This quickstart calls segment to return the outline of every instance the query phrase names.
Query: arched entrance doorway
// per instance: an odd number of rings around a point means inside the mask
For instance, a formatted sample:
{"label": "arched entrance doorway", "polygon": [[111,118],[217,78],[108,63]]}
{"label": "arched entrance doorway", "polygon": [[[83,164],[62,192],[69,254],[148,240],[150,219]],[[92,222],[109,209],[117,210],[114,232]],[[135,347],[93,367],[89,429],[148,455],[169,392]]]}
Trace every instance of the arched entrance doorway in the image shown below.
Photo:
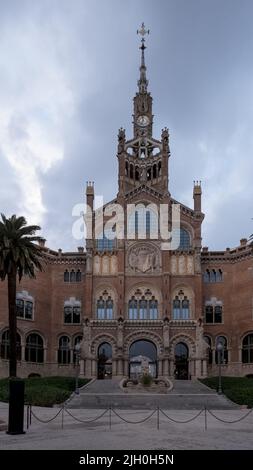
{"label": "arched entrance doorway", "polygon": [[98,379],[110,379],[112,376],[112,348],[110,344],[105,342],[100,345],[98,349],[98,368],[97,375]]}
{"label": "arched entrance doorway", "polygon": [[189,372],[188,368],[189,364],[188,360],[189,354],[188,346],[185,343],[181,342],[176,345],[175,350],[175,368],[174,375],[176,379],[186,380],[189,379]]}
{"label": "arched entrance doorway", "polygon": [[153,377],[157,377],[157,349],[154,343],[150,341],[146,340],[139,340],[132,343],[129,350],[129,374],[130,378],[134,378],[138,379],[140,377],[144,374],[149,374]]}

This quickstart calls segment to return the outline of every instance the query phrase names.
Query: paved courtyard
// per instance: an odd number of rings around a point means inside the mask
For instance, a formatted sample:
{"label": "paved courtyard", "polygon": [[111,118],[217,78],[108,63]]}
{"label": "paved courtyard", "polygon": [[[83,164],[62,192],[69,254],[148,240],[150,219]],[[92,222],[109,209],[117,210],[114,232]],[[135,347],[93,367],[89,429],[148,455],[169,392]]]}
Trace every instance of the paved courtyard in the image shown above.
{"label": "paved courtyard", "polygon": [[[253,411],[249,414],[247,418],[234,424],[225,424],[207,413],[207,427],[205,431],[205,413],[203,412],[194,420],[186,424],[176,423],[167,419],[163,414],[159,413],[159,429],[157,429],[157,412],[148,420],[141,424],[127,424],[112,412],[110,428],[110,417],[109,411],[100,419],[92,423],[84,424],[76,421],[65,412],[63,426],[61,412],[55,420],[47,424],[42,423],[33,418],[31,426],[24,435],[10,436],[4,432],[0,432],[0,449],[45,449],[98,450],[135,449],[164,450],[197,449],[253,449]],[[223,420],[238,420],[247,414],[249,410],[236,409],[237,410],[216,410],[212,412]],[[200,411],[194,410],[166,410],[166,414],[175,421],[186,421],[197,415]],[[128,421],[137,421],[143,419],[151,414],[151,410],[122,410],[117,413]],[[74,417],[80,420],[88,420],[101,415],[101,410],[86,410],[70,409]],[[47,420],[54,416],[59,409],[53,408],[44,408],[34,407],[33,410],[36,416],[43,420]],[[8,405],[0,403],[0,418],[7,420]]]}

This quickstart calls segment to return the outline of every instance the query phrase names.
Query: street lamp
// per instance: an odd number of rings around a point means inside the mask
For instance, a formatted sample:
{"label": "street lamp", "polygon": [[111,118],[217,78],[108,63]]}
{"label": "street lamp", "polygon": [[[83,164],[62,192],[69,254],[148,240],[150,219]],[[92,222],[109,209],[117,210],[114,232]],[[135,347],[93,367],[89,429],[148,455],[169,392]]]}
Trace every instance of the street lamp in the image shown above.
{"label": "street lamp", "polygon": [[77,342],[74,348],[76,357],[76,369],[75,386],[75,393],[78,394],[79,394],[78,381],[79,372],[80,356],[81,342]]}
{"label": "street lamp", "polygon": [[219,374],[218,390],[218,394],[222,394],[221,374],[221,356],[223,349],[223,344],[220,342],[218,342],[216,347],[218,355],[218,358]]}

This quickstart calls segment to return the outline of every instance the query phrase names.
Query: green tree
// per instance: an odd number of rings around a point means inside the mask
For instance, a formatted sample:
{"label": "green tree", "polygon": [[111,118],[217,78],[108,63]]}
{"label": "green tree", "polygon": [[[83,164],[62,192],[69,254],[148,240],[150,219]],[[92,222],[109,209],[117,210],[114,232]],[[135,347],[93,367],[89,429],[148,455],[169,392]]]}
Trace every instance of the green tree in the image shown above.
{"label": "green tree", "polygon": [[9,377],[16,377],[17,363],[17,352],[16,348],[17,338],[16,299],[16,293],[17,277],[20,282],[24,274],[35,279],[35,269],[42,271],[43,267],[42,259],[43,253],[39,245],[33,243],[43,240],[40,236],[35,235],[37,230],[41,230],[39,226],[34,225],[28,226],[25,217],[19,217],[12,215],[9,219],[1,213],[0,226],[0,278],[3,282],[7,277],[8,287],[9,330],[10,331]]}

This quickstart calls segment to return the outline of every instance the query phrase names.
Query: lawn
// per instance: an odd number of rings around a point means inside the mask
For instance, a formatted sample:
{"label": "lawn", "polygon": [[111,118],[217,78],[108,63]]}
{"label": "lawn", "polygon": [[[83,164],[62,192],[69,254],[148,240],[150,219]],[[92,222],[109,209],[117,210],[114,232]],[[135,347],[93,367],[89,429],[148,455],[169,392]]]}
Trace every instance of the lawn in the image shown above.
{"label": "lawn", "polygon": [[[67,377],[47,377],[43,378],[37,377],[33,377],[25,379],[25,403],[40,406],[46,406],[50,407],[56,404],[62,403],[69,398],[70,394],[75,390],[75,378]],[[0,379],[0,401],[8,402],[9,391],[8,390],[8,379]],[[79,388],[80,387],[87,383],[89,379],[78,379]]]}
{"label": "lawn", "polygon": [[[250,408],[253,408],[253,377],[222,377],[221,380],[223,393],[231,400],[236,403],[240,405],[246,405]],[[209,387],[213,389],[218,389],[218,377],[211,377],[200,380],[200,381]]]}

